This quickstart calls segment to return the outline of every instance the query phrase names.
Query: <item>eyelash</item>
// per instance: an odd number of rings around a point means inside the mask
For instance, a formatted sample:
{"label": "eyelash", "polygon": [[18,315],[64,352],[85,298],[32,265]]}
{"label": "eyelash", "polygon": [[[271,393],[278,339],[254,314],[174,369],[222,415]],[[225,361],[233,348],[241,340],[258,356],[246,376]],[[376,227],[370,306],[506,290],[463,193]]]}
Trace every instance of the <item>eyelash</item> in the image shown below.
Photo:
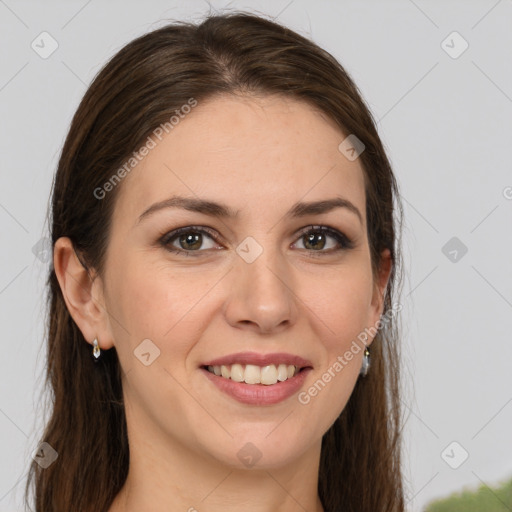
{"label": "eyelash", "polygon": [[[186,233],[198,233],[207,235],[218,243],[215,232],[209,228],[196,226],[188,226],[174,230],[163,235],[159,240],[160,245],[170,252],[186,256],[191,256],[195,257],[199,256],[201,252],[206,252],[203,250],[196,250],[194,251],[179,249],[170,245],[171,242],[180,235]],[[297,240],[309,233],[320,233],[329,235],[336,240],[341,247],[327,250],[321,250],[317,251],[305,249],[304,250],[310,252],[312,257],[321,257],[339,252],[345,250],[349,250],[354,247],[354,243],[344,234],[334,229],[327,226],[307,226],[298,236]]]}

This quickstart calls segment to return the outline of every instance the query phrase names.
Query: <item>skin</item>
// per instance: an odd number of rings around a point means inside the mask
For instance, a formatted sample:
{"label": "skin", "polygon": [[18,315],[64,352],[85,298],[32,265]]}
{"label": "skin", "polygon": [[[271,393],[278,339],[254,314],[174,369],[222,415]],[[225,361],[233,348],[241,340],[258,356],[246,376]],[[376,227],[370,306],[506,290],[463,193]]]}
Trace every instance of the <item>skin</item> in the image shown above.
{"label": "skin", "polygon": [[[102,351],[116,347],[123,371],[123,387],[130,447],[129,476],[109,511],[238,511],[242,508],[256,512],[323,511],[317,492],[321,439],[346,405],[360,372],[362,350],[306,405],[300,404],[295,395],[276,405],[257,406],[242,404],[215,388],[198,368],[210,359],[242,351],[295,353],[311,361],[313,368],[301,390],[307,390],[350,346],[360,332],[376,323],[383,311],[383,296],[391,268],[389,251],[383,252],[380,275],[372,276],[366,224],[363,172],[359,159],[350,162],[337,148],[346,135],[330,120],[305,103],[279,97],[228,97],[201,102],[121,182],[115,210],[104,275],[91,280],[74,254],[68,237],[57,240],[54,253],[55,269],[69,310],[89,344],[97,337]],[[235,219],[221,219],[177,208],[162,209],[138,223],[138,216],[150,206],[175,194],[221,202],[240,212]],[[362,221],[346,207],[293,220],[284,215],[297,202],[330,199],[338,196],[350,200],[361,213]],[[183,226],[209,226],[219,236],[216,240],[204,233],[202,243],[171,241],[173,247],[196,252],[190,256],[174,254],[157,243],[162,235]],[[328,226],[349,236],[355,247],[327,253],[340,245],[332,236],[309,243],[301,230],[312,225]],[[251,265],[237,254],[236,247],[250,235],[264,250]],[[133,354],[143,339],[150,339],[161,353],[148,367]],[[250,441],[263,456],[252,468],[245,467],[236,455]]]}

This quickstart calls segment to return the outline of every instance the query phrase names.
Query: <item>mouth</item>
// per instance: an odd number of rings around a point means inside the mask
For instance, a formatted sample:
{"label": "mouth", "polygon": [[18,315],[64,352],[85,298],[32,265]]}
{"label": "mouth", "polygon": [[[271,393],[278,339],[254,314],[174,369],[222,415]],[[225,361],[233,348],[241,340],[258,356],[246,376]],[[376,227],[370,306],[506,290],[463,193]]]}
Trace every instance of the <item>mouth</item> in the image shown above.
{"label": "mouth", "polygon": [[287,400],[297,393],[304,385],[309,373],[313,368],[307,361],[297,357],[276,358],[276,355],[268,356],[250,354],[246,357],[228,357],[216,360],[199,367],[199,369],[213,386],[233,399],[243,404],[253,406],[271,406]]}
{"label": "mouth", "polygon": [[302,371],[308,367],[300,367],[296,365],[289,365],[282,363],[277,365],[273,364],[261,366],[250,364],[243,365],[243,364],[236,363],[229,365],[204,365],[202,368],[219,377],[241,383],[251,384],[274,385],[279,382],[283,382],[294,377]]}
{"label": "mouth", "polygon": [[238,383],[253,385],[268,386],[274,386],[292,380],[306,370],[311,370],[313,367],[310,361],[299,356],[287,353],[278,353],[262,354],[255,352],[243,352],[241,353],[233,354],[205,362],[200,368],[221,379]]}

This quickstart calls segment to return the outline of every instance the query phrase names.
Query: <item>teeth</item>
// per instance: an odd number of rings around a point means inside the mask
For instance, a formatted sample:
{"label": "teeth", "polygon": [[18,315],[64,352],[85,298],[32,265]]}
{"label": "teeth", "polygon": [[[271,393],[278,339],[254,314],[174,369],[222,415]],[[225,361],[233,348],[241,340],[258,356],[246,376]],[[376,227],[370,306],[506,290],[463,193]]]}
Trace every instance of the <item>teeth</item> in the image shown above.
{"label": "teeth", "polygon": [[234,365],[208,366],[208,371],[224,378],[227,378],[237,382],[244,382],[248,384],[257,384],[272,385],[278,382],[282,382],[296,375],[300,371],[299,367],[292,365],[279,364],[278,366],[272,365],[261,367],[254,365],[250,365],[232,364]]}
{"label": "teeth", "polygon": [[[280,381],[285,381],[288,377],[288,369],[286,365],[282,364],[278,366],[277,375],[277,379]],[[295,371],[295,366],[294,369]]]}
{"label": "teeth", "polygon": [[215,366],[214,369],[214,373],[217,375],[222,375],[222,377],[227,378],[229,378],[230,377],[228,369],[224,366],[220,367],[219,366]]}
{"label": "teeth", "polygon": [[244,381],[244,372],[243,367],[239,364],[235,364],[230,367],[222,365],[222,369],[224,373],[223,377],[227,378],[231,378],[233,380],[237,382],[241,382]]}
{"label": "teeth", "polygon": [[259,369],[260,377],[260,384],[270,385],[274,384],[278,382],[278,371],[275,365],[266,366],[261,368],[261,370],[257,367],[255,367],[257,372]]}

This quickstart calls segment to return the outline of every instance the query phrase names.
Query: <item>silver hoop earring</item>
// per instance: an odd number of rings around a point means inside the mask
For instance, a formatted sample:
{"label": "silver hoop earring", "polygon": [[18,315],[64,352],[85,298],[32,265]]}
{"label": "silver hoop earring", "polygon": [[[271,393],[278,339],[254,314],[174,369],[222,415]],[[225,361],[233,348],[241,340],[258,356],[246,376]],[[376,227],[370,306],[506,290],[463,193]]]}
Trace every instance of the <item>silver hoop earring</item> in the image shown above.
{"label": "silver hoop earring", "polygon": [[101,352],[99,347],[97,338],[95,338],[93,342],[94,348],[93,346],[93,351],[94,361],[97,362],[99,357],[100,357]]}
{"label": "silver hoop earring", "polygon": [[367,347],[366,347],[364,352],[361,370],[360,371],[360,375],[364,377],[367,375],[370,365],[370,353]]}

